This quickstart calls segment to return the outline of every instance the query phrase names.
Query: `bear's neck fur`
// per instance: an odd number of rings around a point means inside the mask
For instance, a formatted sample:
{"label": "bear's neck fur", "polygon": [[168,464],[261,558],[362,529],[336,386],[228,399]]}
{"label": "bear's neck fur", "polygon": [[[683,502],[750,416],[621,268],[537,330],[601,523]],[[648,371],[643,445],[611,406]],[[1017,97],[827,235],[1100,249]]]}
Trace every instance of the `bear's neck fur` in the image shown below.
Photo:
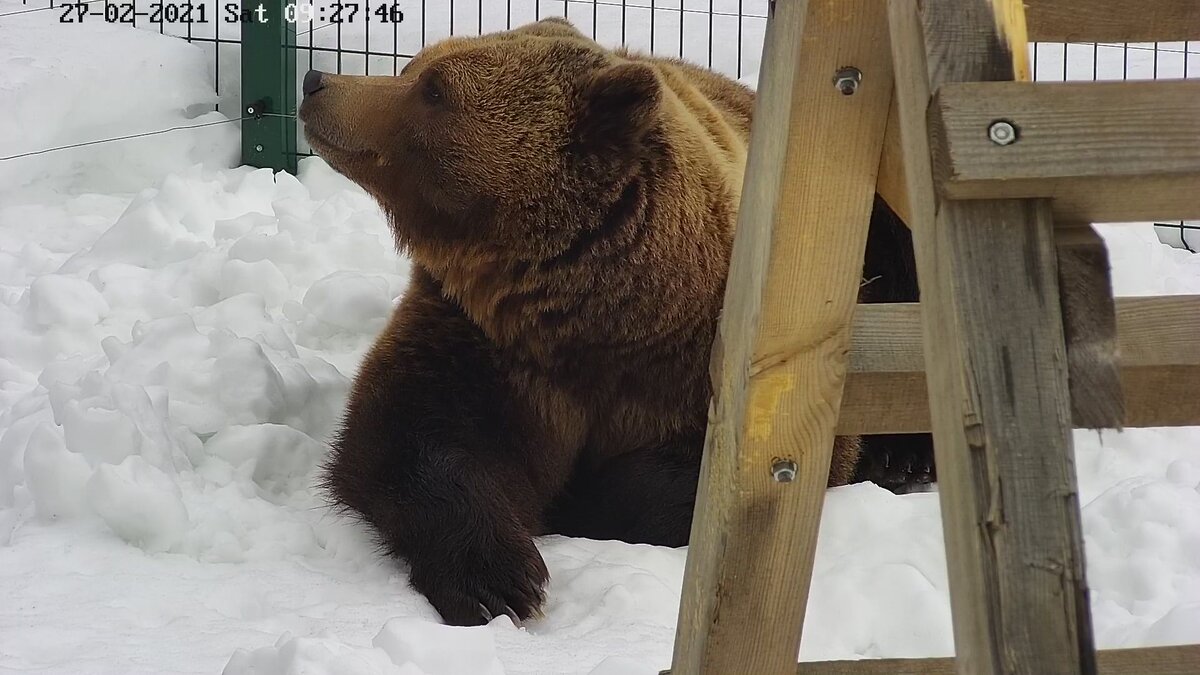
{"label": "bear's neck fur", "polygon": [[[537,220],[570,220],[572,227],[523,227],[518,230],[544,233],[533,242],[481,242],[459,237],[448,239],[407,238],[406,245],[414,261],[440,284],[444,296],[455,302],[490,339],[508,353],[520,354],[529,365],[556,372],[583,359],[611,367],[652,368],[651,361],[680,364],[707,357],[723,293],[725,266],[731,245],[735,214],[727,206],[737,201],[722,169],[677,153],[677,143],[663,137],[688,131],[664,126],[647,139],[647,151],[634,171],[604,194],[578,195],[567,207],[534,212]],[[660,342],[677,350],[683,344],[697,353],[664,355],[649,347]],[[512,213],[496,212],[495,219],[530,217],[530,212]],[[728,226],[713,229],[714,216]]]}

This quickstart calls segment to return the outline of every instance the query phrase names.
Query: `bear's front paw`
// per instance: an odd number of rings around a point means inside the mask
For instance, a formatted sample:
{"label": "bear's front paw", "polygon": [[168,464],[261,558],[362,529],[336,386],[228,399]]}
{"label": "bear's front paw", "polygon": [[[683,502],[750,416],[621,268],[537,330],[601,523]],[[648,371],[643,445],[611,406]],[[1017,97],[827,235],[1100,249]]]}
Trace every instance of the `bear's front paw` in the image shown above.
{"label": "bear's front paw", "polygon": [[495,617],[507,614],[516,622],[540,615],[545,596],[543,590],[549,575],[543,560],[530,538],[526,536],[511,542],[494,541],[484,544],[469,545],[449,551],[443,556],[422,556],[417,560],[410,561],[412,586],[426,597],[447,624],[463,626],[483,625]]}

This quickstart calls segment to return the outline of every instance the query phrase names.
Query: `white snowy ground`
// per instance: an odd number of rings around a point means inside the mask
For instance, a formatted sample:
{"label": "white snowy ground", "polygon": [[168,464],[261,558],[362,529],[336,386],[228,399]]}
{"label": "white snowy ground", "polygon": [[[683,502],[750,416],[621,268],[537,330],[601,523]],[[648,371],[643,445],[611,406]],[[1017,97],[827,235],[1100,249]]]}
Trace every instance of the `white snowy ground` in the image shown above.
{"label": "white snowy ground", "polygon": [[[406,282],[407,263],[393,252],[385,224],[370,199],[316,159],[303,162],[299,178],[231,166],[238,141],[231,124],[0,162],[0,673],[301,673],[421,675],[640,675],[668,666],[685,551],[551,537],[539,543],[552,574],[546,618],[518,629],[505,617],[476,630],[442,627],[425,601],[407,588],[403,570],[377,556],[362,529],[327,512],[309,483],[358,361]],[[1076,434],[1076,444],[1095,625],[1101,648],[1200,642],[1200,428],[1132,430],[1122,434]],[[0,157],[98,137],[223,119],[214,113],[192,118],[213,96],[205,59],[198,49],[154,34],[95,25],[65,29],[38,16],[0,17]],[[936,493],[894,496],[868,484],[828,492],[801,658],[812,659],[949,655],[953,649]],[[1119,294],[1200,293],[1200,257],[1160,245],[1148,227],[1107,227]]]}

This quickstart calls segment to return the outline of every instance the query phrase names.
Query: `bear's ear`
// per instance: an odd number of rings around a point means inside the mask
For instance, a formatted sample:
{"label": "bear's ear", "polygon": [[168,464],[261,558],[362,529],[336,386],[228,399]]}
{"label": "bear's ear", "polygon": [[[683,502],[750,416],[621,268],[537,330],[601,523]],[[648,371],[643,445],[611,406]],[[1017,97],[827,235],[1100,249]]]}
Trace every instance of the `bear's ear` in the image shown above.
{"label": "bear's ear", "polygon": [[627,62],[605,68],[594,75],[584,88],[581,114],[577,129],[582,138],[616,144],[621,144],[638,140],[656,119],[662,96],[662,85],[654,68],[643,63]]}
{"label": "bear's ear", "polygon": [[512,30],[513,33],[519,33],[550,37],[585,37],[568,19],[561,17],[550,17],[522,26]]}

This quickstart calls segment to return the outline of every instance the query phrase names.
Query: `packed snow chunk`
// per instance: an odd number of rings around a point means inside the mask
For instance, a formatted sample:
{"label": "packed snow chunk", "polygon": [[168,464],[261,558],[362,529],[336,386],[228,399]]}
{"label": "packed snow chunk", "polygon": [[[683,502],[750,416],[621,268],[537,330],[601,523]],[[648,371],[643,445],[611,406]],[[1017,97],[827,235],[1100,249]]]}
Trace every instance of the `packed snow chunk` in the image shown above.
{"label": "packed snow chunk", "polygon": [[397,667],[381,649],[356,647],[331,638],[303,637],[298,639],[286,633],[271,647],[263,647],[252,651],[240,649],[234,653],[223,670],[222,675],[428,675],[413,665]]}
{"label": "packed snow chunk", "polygon": [[313,284],[305,295],[302,304],[317,319],[351,333],[376,333],[382,329],[392,309],[392,296],[386,279],[376,276],[370,276],[341,271],[324,277]]}
{"label": "packed snow chunk", "polygon": [[23,460],[26,486],[30,490],[37,514],[47,520],[81,515],[87,511],[84,499],[84,489],[92,475],[92,471],[87,461],[80,455],[70,452],[58,430],[48,423],[42,423],[33,431],[28,440]]}
{"label": "packed snow chunk", "polygon": [[265,353],[261,345],[252,340],[238,337],[227,331],[220,330],[209,333],[214,353],[218,355],[213,365],[214,387],[217,398],[228,415],[227,422],[237,424],[271,421],[285,409],[286,396],[281,375]]}
{"label": "packed snow chunk", "polygon": [[53,274],[38,277],[31,285],[29,291],[29,308],[34,322],[41,326],[49,326],[60,325],[74,327],[94,326],[110,312],[109,306],[99,291],[85,279]]}
{"label": "packed snow chunk", "polygon": [[652,664],[625,657],[607,657],[592,670],[588,675],[658,675],[662,669]]}
{"label": "packed snow chunk", "polygon": [[170,217],[155,198],[154,192],[149,192],[138,197],[116,223],[99,237],[90,249],[76,257],[66,269],[71,269],[78,264],[77,260],[83,258],[151,267],[157,267],[167,263],[186,260],[202,253],[210,247],[207,243],[188,229],[180,219]]}
{"label": "packed snow chunk", "polygon": [[166,474],[138,456],[131,456],[119,465],[100,465],[86,486],[87,503],[119,537],[131,544],[152,552],[168,551],[182,539],[189,527],[188,513],[183,503],[179,485]]}
{"label": "packed snow chunk", "polygon": [[297,176],[301,183],[305,185],[315,200],[325,200],[342,194],[348,191],[360,195],[365,201],[370,199],[366,192],[358,185],[335,170],[321,158],[313,156],[299,159]]}
{"label": "packed snow chunk", "polygon": [[[24,457],[29,444],[30,437],[49,416],[42,409],[41,414],[30,414],[15,420],[0,432],[0,510],[11,507],[16,503],[15,488],[25,482]],[[11,417],[6,416],[11,422]]]}
{"label": "packed snow chunk", "polygon": [[221,458],[237,468],[253,461],[252,480],[264,489],[277,494],[289,494],[304,488],[307,483],[307,477],[319,461],[323,453],[322,446],[306,434],[294,428],[279,424],[261,424],[246,426],[232,426],[222,430],[210,438],[203,448],[208,455]]}
{"label": "packed snow chunk", "polygon": [[139,453],[142,445],[142,435],[134,422],[121,411],[70,399],[63,408],[62,423],[65,440],[68,448],[96,462],[119,464],[128,457]]}
{"label": "packed snow chunk", "polygon": [[428,675],[504,675],[504,670],[496,654],[492,628],[485,626],[464,628],[449,626],[423,619],[404,617],[390,619],[375,637],[372,644],[386,652],[397,665],[412,664]]}
{"label": "packed snow chunk", "polygon": [[276,218],[265,214],[257,213],[247,213],[236,217],[214,221],[213,237],[217,242],[237,240],[253,232],[269,232],[277,227]]}
{"label": "packed snow chunk", "polygon": [[106,376],[114,381],[135,384],[165,384],[169,392],[171,418],[199,435],[213,433],[230,424],[250,424],[275,420],[285,404],[282,379],[260,344],[222,329],[214,329],[206,335],[200,333],[191,317],[181,315],[134,325],[133,343],[107,371]]}
{"label": "packed snow chunk", "polygon": [[222,298],[227,298],[244,293],[261,295],[269,306],[277,306],[289,297],[290,283],[277,266],[269,260],[249,262],[234,259],[226,262],[221,269],[220,289]]}
{"label": "packed snow chunk", "polygon": [[1176,606],[1164,616],[1149,627],[1139,645],[1146,646],[1189,645],[1200,644],[1200,603],[1190,603]]}

